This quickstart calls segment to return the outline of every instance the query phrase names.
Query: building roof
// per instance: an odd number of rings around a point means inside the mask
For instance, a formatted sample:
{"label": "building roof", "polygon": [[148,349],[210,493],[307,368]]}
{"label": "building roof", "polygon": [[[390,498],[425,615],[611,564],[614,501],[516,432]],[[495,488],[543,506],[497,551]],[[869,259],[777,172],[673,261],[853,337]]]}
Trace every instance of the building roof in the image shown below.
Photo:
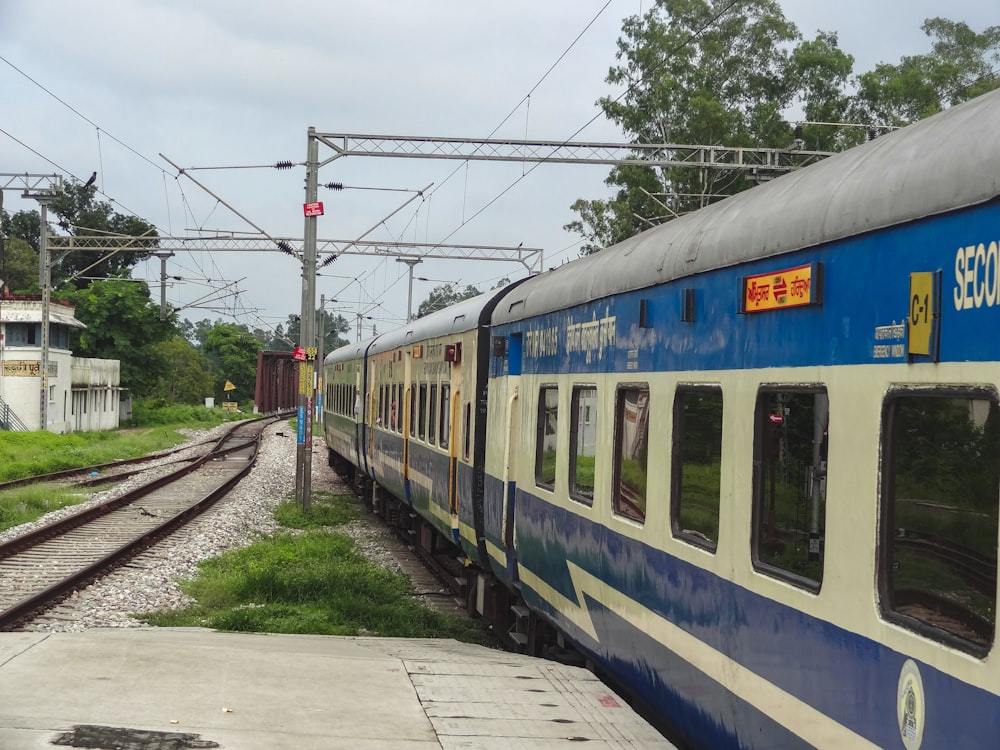
{"label": "building roof", "polygon": [[[31,299],[0,299],[0,322],[7,323],[42,323],[42,301]],[[49,316],[50,324],[54,323],[74,328],[86,328],[87,326],[75,317],[75,308],[64,303],[54,303],[50,305]]]}

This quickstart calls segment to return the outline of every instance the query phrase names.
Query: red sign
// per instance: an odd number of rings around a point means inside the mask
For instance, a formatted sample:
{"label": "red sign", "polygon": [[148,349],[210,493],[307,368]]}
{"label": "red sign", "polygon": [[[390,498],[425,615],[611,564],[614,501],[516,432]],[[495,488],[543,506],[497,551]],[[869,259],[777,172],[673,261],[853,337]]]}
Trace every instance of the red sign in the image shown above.
{"label": "red sign", "polygon": [[310,202],[304,204],[304,216],[309,217],[320,216],[324,215],[324,209],[323,202]]}
{"label": "red sign", "polygon": [[300,346],[296,346],[293,355],[293,359],[297,361],[306,361],[306,349]]}

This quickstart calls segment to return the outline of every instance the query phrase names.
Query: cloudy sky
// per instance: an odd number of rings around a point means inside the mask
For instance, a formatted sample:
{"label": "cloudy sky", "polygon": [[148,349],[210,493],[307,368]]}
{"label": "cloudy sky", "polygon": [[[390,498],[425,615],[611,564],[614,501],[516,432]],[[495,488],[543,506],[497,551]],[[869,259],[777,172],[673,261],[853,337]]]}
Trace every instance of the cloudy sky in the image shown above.
{"label": "cloudy sky", "polygon": [[[621,132],[598,116],[597,98],[614,92],[604,81],[624,17],[648,10],[651,0],[509,0],[501,6],[468,0],[284,0],[278,3],[255,0],[0,0],[0,173],[52,173],[84,181],[96,169],[101,198],[154,224],[162,235],[186,235],[198,230],[255,231],[225,203],[272,236],[301,238],[304,171],[245,168],[306,159],[307,127],[328,133],[621,142]],[[575,217],[568,207],[576,199],[605,197],[607,167],[454,162],[350,157],[323,166],[320,182],[340,182],[352,189],[320,192],[327,209],[317,230],[322,238],[543,248],[546,267],[576,257],[578,238],[561,228]],[[169,260],[169,299],[189,319],[235,320],[253,327],[273,327],[301,308],[301,265],[281,253],[182,253]],[[855,72],[930,49],[919,26],[926,17],[943,16],[981,30],[997,20],[984,0],[839,0],[781,0],[786,15],[808,37],[818,29],[838,31],[842,48],[856,57]],[[344,256],[321,272],[317,288],[334,312],[385,331],[406,319],[407,267],[384,257]],[[487,289],[504,276],[518,279],[526,270],[517,263],[426,260],[415,268],[414,309],[433,287],[446,281]],[[217,197],[179,174],[161,155],[182,167],[225,167],[190,173]],[[8,191],[4,206],[10,213],[38,206]],[[159,261],[136,269],[135,276],[159,278]],[[400,208],[431,182],[434,188]]]}

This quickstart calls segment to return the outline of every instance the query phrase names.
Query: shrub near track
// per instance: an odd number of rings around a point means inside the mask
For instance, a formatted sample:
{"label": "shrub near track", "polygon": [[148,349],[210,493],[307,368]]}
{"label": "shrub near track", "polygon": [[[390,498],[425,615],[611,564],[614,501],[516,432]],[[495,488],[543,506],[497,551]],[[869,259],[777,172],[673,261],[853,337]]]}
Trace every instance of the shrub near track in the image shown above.
{"label": "shrub near track", "polygon": [[353,497],[315,493],[309,515],[287,502],[280,505],[275,517],[304,531],[284,531],[247,547],[231,551],[200,564],[197,578],[180,583],[182,590],[197,601],[187,609],[141,615],[146,622],[160,626],[200,626],[232,631],[360,636],[454,638],[458,640],[489,645],[491,641],[481,623],[433,611],[414,598],[412,584],[405,574],[388,571],[365,557],[351,538],[330,528],[360,516],[360,503]]}

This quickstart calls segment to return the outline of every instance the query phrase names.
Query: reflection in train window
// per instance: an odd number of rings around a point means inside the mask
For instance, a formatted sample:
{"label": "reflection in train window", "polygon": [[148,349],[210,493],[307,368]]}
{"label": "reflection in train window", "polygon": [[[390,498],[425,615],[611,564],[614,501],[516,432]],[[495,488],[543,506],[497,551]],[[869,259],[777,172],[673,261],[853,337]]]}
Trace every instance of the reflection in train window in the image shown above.
{"label": "reflection in train window", "polygon": [[575,386],[572,393],[571,409],[569,483],[570,497],[588,505],[593,505],[594,489],[594,469],[596,452],[597,406],[597,389],[593,386]]}
{"label": "reflection in train window", "polygon": [[721,462],[723,398],[721,388],[707,386],[680,386],[676,391],[673,410],[671,520],[674,534],[687,541],[714,551],[718,540],[721,487]]}
{"label": "reflection in train window", "polygon": [[766,387],[759,390],[755,417],[753,505],[754,520],[753,561],[757,570],[781,577],[796,585],[818,592],[823,577],[824,563],[825,504],[829,410],[829,401],[825,388],[806,387],[781,389]]}
{"label": "reflection in train window", "polygon": [[556,470],[556,448],[558,417],[558,388],[554,386],[543,386],[539,391],[537,419],[535,462],[535,481],[538,486],[546,488],[550,490],[554,489]]}
{"label": "reflection in train window", "polygon": [[890,396],[884,410],[883,445],[883,519],[880,562],[880,606],[887,619],[974,652],[984,654],[993,641],[995,625],[998,512],[1000,493],[1000,420],[996,394],[988,391],[940,392]]}
{"label": "reflection in train window", "polygon": [[647,385],[622,387],[617,391],[616,410],[613,497],[613,508],[616,513],[638,521],[644,521],[646,514],[646,480],[647,472],[649,391]]}

